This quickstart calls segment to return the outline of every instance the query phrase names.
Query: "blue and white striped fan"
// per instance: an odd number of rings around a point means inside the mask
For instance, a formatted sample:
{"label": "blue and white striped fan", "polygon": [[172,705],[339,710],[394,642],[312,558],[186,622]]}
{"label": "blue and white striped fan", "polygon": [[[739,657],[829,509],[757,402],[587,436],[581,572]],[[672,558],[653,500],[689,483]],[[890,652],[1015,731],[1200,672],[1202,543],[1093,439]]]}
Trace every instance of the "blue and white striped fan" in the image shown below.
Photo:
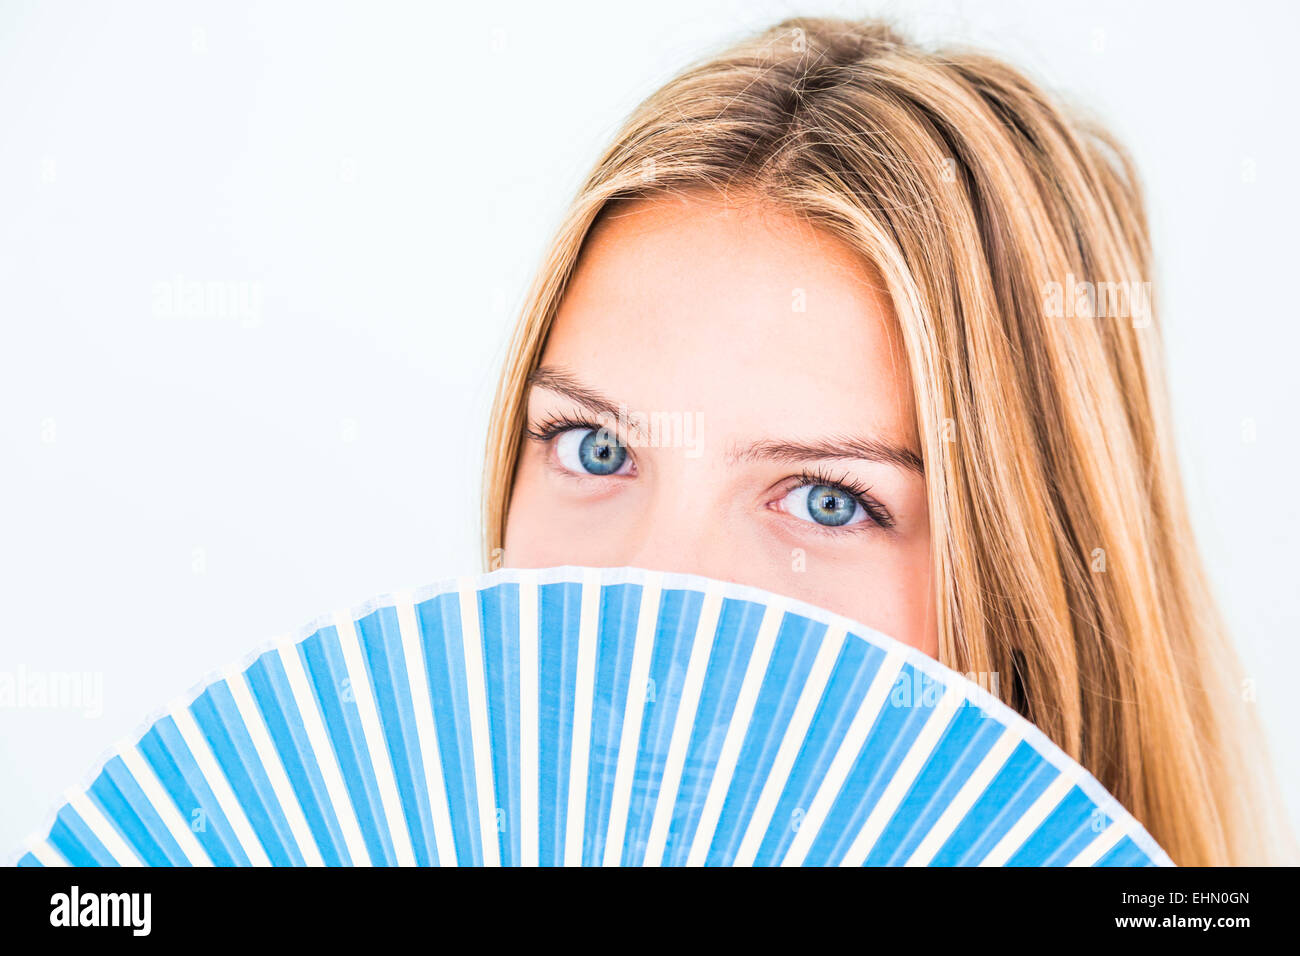
{"label": "blue and white striped fan", "polygon": [[71,791],[46,828],[20,851],[17,865],[1172,865],[1168,857],[1100,784],[1024,719],[961,676],[911,648],[825,611],[757,589],[683,574],[565,567],[536,570],[506,569],[368,603],[267,646],[151,719],[136,741],[116,748],[85,787]]}

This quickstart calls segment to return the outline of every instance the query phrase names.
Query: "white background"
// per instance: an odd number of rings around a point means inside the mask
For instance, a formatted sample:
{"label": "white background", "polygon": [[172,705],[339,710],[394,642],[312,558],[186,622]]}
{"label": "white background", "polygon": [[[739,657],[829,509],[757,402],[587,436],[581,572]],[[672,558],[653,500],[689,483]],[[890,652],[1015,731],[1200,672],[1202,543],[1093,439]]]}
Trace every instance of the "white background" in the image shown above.
{"label": "white background", "polygon": [[[509,324],[565,204],[619,122],[635,104],[690,60],[789,14],[883,12],[920,39],[954,39],[1003,54],[1049,87],[1099,114],[1132,150],[1148,187],[1180,450],[1203,551],[1257,692],[1293,817],[1300,817],[1297,674],[1297,371],[1297,202],[1294,39],[1300,26],[1293,4],[970,3],[808,4],[666,0],[643,4],[220,3],[3,3],[0,19],[0,671],[101,673],[103,711],[0,707],[0,855],[33,830],[114,741],[131,735],[147,712],[262,641],[333,608],[478,567],[475,532],[485,416]],[[166,314],[156,292],[179,280],[255,285],[261,296],[255,316]]]}

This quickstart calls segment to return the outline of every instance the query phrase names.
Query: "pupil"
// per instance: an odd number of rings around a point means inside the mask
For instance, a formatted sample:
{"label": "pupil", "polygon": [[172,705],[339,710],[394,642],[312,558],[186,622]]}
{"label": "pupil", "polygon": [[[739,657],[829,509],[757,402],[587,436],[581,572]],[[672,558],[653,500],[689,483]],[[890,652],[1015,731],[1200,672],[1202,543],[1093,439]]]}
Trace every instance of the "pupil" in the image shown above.
{"label": "pupil", "polygon": [[626,458],[626,449],[603,429],[588,431],[579,446],[579,460],[588,473],[599,475],[608,475],[617,472]]}
{"label": "pupil", "polygon": [[809,513],[815,522],[825,525],[834,526],[844,524],[852,518],[855,509],[843,493],[827,485],[817,485],[810,489],[807,501]]}

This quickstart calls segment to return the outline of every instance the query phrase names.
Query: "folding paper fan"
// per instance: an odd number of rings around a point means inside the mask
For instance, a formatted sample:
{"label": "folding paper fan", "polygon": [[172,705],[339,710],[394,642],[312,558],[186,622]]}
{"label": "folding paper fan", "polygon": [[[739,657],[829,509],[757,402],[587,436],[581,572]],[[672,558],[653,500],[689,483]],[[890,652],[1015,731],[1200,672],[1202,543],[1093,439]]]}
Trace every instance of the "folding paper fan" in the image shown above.
{"label": "folding paper fan", "polygon": [[16,858],[17,865],[1172,865],[1167,855],[1102,786],[1030,724],[972,682],[907,646],[825,611],[757,589],[683,574],[567,567],[536,570],[501,570],[379,600],[310,624],[297,638],[274,641],[150,719],[136,739],[114,749],[84,787],[76,788]]}

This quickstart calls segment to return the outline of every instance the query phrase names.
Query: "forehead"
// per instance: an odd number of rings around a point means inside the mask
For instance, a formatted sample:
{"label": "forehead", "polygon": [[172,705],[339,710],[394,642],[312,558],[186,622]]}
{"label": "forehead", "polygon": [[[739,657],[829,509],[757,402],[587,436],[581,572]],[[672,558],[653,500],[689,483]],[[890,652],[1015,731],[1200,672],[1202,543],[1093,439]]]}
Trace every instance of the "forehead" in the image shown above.
{"label": "forehead", "polygon": [[771,205],[723,203],[710,198],[676,197],[621,203],[590,232],[548,338],[542,363],[566,366],[582,383],[635,410],[703,412],[717,423],[738,430],[771,432],[782,422],[783,433],[821,434],[836,430],[869,431],[903,441],[912,435],[910,386],[890,304],[878,274],[864,257],[837,237]]}

